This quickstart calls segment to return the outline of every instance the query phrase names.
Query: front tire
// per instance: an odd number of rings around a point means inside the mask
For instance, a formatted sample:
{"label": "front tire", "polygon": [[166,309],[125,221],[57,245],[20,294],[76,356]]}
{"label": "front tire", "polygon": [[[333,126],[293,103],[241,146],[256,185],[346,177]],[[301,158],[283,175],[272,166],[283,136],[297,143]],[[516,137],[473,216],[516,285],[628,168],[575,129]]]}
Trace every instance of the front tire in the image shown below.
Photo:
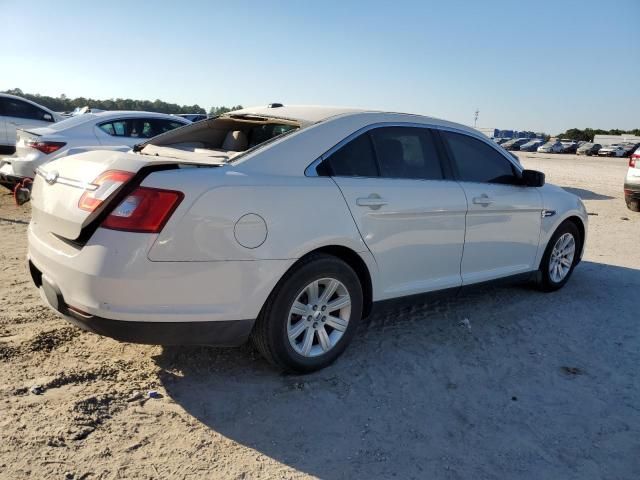
{"label": "front tire", "polygon": [[284,370],[306,373],[321,369],[331,364],[345,349],[352,338],[362,315],[363,303],[362,289],[358,276],[348,264],[336,257],[324,254],[312,254],[288,271],[273,290],[259,316],[251,336],[253,344],[270,363]]}
{"label": "front tire", "polygon": [[574,223],[570,221],[565,221],[556,230],[549,241],[539,267],[537,285],[540,290],[549,292],[558,290],[566,284],[570,277],[578,261],[581,249],[582,241],[578,229]]}

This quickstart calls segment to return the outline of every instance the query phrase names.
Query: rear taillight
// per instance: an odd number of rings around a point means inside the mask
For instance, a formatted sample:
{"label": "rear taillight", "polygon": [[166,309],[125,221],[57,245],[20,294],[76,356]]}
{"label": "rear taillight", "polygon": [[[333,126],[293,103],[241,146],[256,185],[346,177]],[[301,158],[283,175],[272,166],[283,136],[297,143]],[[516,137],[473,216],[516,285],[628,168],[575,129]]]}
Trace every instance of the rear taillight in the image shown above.
{"label": "rear taillight", "polygon": [[92,183],[94,189],[85,191],[77,203],[80,209],[92,212],[97,208],[114,192],[133,177],[134,173],[125,171],[113,170],[105,172],[96,178]]}
{"label": "rear taillight", "polygon": [[102,227],[111,229],[145,233],[159,233],[184,197],[183,192],[145,187],[138,187],[117,206],[103,222]]}
{"label": "rear taillight", "polygon": [[65,142],[61,142],[43,141],[30,140],[25,143],[27,147],[36,149],[45,154],[50,154],[58,150],[67,144]]}
{"label": "rear taillight", "polygon": [[630,157],[629,162],[629,167],[634,168],[640,168],[640,154],[634,154]]}

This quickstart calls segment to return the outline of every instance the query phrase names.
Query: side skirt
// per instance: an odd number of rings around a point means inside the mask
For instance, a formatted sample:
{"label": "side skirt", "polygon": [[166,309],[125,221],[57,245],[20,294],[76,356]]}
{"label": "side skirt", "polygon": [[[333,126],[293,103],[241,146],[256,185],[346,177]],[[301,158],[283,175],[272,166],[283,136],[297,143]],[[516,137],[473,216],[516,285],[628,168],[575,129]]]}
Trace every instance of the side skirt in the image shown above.
{"label": "side skirt", "polygon": [[507,286],[519,284],[526,284],[536,279],[538,272],[537,270],[500,278],[468,285],[429,292],[382,300],[374,302],[369,316],[382,312],[395,309],[415,303],[424,303],[444,298],[456,297],[462,293],[467,293],[483,289],[490,285],[497,286]]}

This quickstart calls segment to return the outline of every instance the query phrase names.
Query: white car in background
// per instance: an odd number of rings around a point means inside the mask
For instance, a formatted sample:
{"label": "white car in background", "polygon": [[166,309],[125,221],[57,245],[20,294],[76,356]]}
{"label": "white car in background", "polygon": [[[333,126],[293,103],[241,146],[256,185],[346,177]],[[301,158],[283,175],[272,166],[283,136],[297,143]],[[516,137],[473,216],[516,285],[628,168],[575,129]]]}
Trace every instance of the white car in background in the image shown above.
{"label": "white car in background", "polygon": [[12,154],[15,148],[16,140],[16,130],[19,128],[33,128],[49,126],[55,122],[62,120],[63,116],[48,109],[34,102],[18,96],[0,93],[0,154]]}
{"label": "white car in background", "polygon": [[0,182],[9,187],[20,182],[25,178],[33,178],[38,167],[54,159],[94,149],[128,150],[134,145],[152,137],[191,123],[188,119],[166,114],[134,111],[106,111],[98,113],[84,113],[41,128],[18,129],[17,135],[16,154],[11,157],[6,157],[0,161]]}
{"label": "white car in background", "polygon": [[629,166],[624,185],[624,192],[626,205],[631,210],[635,212],[640,212],[640,148],[638,148],[631,156],[629,160]]}
{"label": "white car in background", "polygon": [[538,153],[562,153],[564,149],[563,144],[559,141],[550,141],[538,147],[537,150]]}
{"label": "white car in background", "polygon": [[597,156],[618,157],[623,157],[625,153],[625,149],[623,145],[614,144],[612,145],[606,145],[601,148],[598,152]]}
{"label": "white car in background", "polygon": [[28,231],[28,254],[31,276],[46,303],[77,326],[124,341],[158,344],[238,345],[250,337],[261,353],[273,364],[289,370],[308,372],[324,367],[337,358],[357,332],[358,323],[370,312],[374,302],[520,275],[533,278],[544,291],[562,288],[583,255],[588,216],[579,197],[545,182],[543,173],[523,169],[506,151],[472,128],[431,117],[327,107],[270,106],[232,112],[160,135],[128,152],[94,151],[59,159],[39,167],[33,187],[32,218]]}

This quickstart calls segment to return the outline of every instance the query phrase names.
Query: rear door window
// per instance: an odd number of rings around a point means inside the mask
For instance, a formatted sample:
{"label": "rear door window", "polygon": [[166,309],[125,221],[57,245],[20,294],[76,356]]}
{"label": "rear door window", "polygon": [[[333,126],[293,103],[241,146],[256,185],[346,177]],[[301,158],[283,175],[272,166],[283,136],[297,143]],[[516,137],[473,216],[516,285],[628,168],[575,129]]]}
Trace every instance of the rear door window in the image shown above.
{"label": "rear door window", "polygon": [[388,178],[420,179],[433,180],[442,180],[444,175],[439,156],[431,133],[427,128],[407,127],[384,127],[370,131],[380,169],[380,176]]}
{"label": "rear door window", "polygon": [[[155,136],[163,131],[157,122],[160,120],[145,118],[133,118],[127,119],[113,121],[100,124],[99,128],[106,133],[112,136],[121,137],[147,139]],[[174,123],[181,125],[177,122]]]}
{"label": "rear door window", "polygon": [[109,135],[114,136],[118,136],[123,137],[128,136],[128,131],[126,121],[122,120],[123,121],[116,121],[103,123],[99,125],[100,129]]}
{"label": "rear door window", "polygon": [[372,143],[368,133],[365,133],[350,141],[335,152],[324,162],[319,173],[324,175],[354,177],[377,177],[379,174]]}
{"label": "rear door window", "polygon": [[512,163],[495,149],[482,141],[464,134],[442,131],[441,134],[448,147],[458,172],[459,180],[465,182],[515,184],[517,181],[516,170]]}

